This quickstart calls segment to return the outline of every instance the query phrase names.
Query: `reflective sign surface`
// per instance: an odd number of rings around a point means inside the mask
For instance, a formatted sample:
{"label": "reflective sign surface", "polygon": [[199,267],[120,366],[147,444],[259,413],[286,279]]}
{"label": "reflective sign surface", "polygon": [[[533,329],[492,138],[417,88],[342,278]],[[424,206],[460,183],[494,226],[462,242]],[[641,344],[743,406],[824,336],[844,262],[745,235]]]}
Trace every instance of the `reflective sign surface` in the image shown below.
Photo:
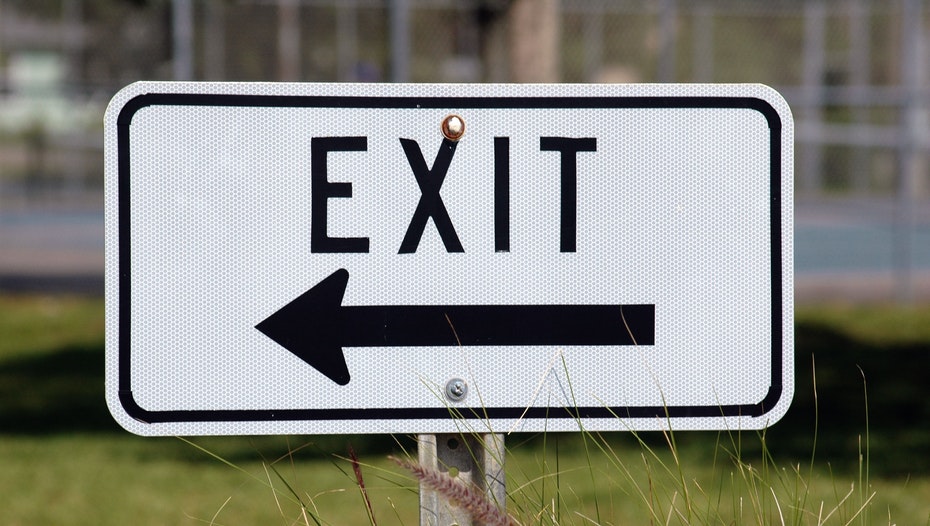
{"label": "reflective sign surface", "polygon": [[115,95],[106,114],[107,399],[112,413],[124,428],[143,435],[426,432],[661,429],[745,429],[769,426],[786,412],[793,391],[792,218],[793,124],[788,106],[776,92],[762,85],[411,85],[136,83]]}

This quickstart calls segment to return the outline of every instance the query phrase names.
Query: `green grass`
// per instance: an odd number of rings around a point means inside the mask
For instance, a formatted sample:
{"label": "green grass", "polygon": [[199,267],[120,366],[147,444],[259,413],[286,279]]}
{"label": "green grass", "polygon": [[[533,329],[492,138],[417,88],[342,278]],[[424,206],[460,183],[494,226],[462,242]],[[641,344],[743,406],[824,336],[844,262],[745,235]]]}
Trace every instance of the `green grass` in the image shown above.
{"label": "green grass", "polygon": [[101,351],[104,331],[104,305],[102,299],[93,299],[52,296],[0,296],[0,363],[21,357],[32,358],[42,354],[55,352],[67,348],[92,346]]}
{"label": "green grass", "polygon": [[902,307],[846,304],[826,306],[802,306],[796,310],[796,320],[804,326],[819,326],[829,328],[844,334],[850,339],[866,344],[881,346],[919,345],[930,350],[930,304],[911,307]]}
{"label": "green grass", "polygon": [[[237,464],[246,472],[234,469],[173,438],[145,439],[124,434],[103,435],[7,436],[0,438],[0,461],[3,467],[0,477],[0,522],[6,525],[124,525],[193,524],[208,523],[215,518],[217,524],[289,524],[300,518],[300,508],[283,493],[278,495],[282,511],[278,510],[270,485],[283,491],[285,487],[273,471],[266,472],[261,463],[261,450],[288,451],[284,438],[277,440],[279,448],[272,448],[266,439],[261,449],[251,449],[244,439],[224,439],[217,446],[228,450],[239,446],[252,457]],[[311,508],[316,507],[319,515],[331,524],[365,524],[366,516],[348,462],[311,456],[303,459],[299,453],[292,465],[287,458],[273,465]],[[369,484],[378,495],[376,511],[381,516],[393,515],[389,499],[402,501],[401,516],[404,524],[416,524],[417,514],[416,497],[407,478],[407,488],[392,481],[378,481],[378,472],[371,467]],[[378,465],[388,466],[387,460],[381,454],[375,460]],[[394,480],[403,484],[405,479],[394,475]],[[218,439],[200,439],[210,444]]]}
{"label": "green grass", "polygon": [[[930,360],[930,308],[858,307],[801,308],[797,316],[797,386],[795,400],[785,419],[766,433],[764,443],[757,434],[676,433],[674,455],[665,436],[656,433],[588,435],[578,433],[508,436],[507,470],[508,510],[526,524],[781,524],[904,524],[930,525],[930,395],[925,378]],[[139,438],[120,429],[108,414],[103,397],[103,302],[99,299],[40,297],[0,297],[0,524],[114,525],[118,524],[369,524],[367,514],[350,463],[344,458],[349,441],[357,451],[378,524],[418,524],[417,480],[387,459],[388,454],[416,453],[410,437],[368,436],[279,437],[208,437],[192,439],[196,446],[174,438]],[[813,395],[814,362],[816,366],[817,400]]]}
{"label": "green grass", "polygon": [[[571,446],[579,437],[563,436],[558,465],[574,467],[561,470],[557,487],[552,467],[555,463],[555,451],[543,453],[517,449],[509,458],[509,484],[518,486],[521,478],[528,479],[546,472],[543,464],[548,464],[547,489],[542,490],[543,482],[538,479],[528,487],[521,487],[526,502],[519,507],[522,516],[546,507],[550,510],[560,509],[560,521],[542,520],[542,524],[586,524],[582,517],[601,517],[602,524],[779,524],[783,516],[786,524],[818,524],[817,513],[834,515],[825,524],[845,524],[855,517],[854,524],[888,524],[889,513],[898,524],[926,524],[930,517],[930,478],[920,477],[905,482],[883,479],[871,480],[868,487],[860,492],[858,476],[834,474],[823,466],[766,464],[758,460],[743,459],[739,461],[721,449],[708,448],[706,440],[683,440],[681,434],[675,456],[668,447],[645,448],[614,437],[607,440],[589,465],[578,447]],[[597,484],[591,484],[589,470],[593,470]],[[857,465],[857,459],[849,459],[850,464]]]}
{"label": "green grass", "polygon": [[[233,467],[175,438],[147,439],[124,435],[2,437],[0,489],[3,524],[56,524],[60,525],[173,524],[305,524],[300,506],[287,487],[291,487],[307,507],[310,524],[368,524],[367,515],[348,461],[336,456],[320,456],[318,451],[286,453],[303,445],[313,450],[313,438],[280,437],[251,444],[240,438],[194,440],[207,448],[215,447],[240,458]],[[542,449],[537,438],[512,440],[508,454],[508,510],[527,524],[586,524],[599,515],[601,524],[650,524],[650,506],[659,510],[657,524],[685,524],[683,492],[676,476],[662,468],[675,466],[668,449],[657,449],[655,458],[628,440],[612,436],[609,449],[593,453],[590,465],[575,435],[549,436],[551,449]],[[775,493],[761,479],[749,484],[743,477],[750,464],[739,466],[723,455],[714,460],[703,442],[680,445],[678,452],[693,510],[693,524],[778,524],[779,506],[786,517],[800,516],[801,521],[786,524],[818,524],[816,514],[831,515],[827,524],[908,524],[927,524],[930,507],[930,479],[923,475],[900,479],[873,478],[862,496],[857,477],[832,473],[823,465],[809,473],[803,465],[799,475],[788,465],[767,476]],[[416,480],[386,460],[384,454],[362,455],[365,480],[378,524],[417,524]],[[855,514],[871,493],[875,493],[861,517]],[[804,498],[806,511],[795,510]],[[560,441],[558,455],[551,444]],[[592,469],[597,483],[591,484]]]}

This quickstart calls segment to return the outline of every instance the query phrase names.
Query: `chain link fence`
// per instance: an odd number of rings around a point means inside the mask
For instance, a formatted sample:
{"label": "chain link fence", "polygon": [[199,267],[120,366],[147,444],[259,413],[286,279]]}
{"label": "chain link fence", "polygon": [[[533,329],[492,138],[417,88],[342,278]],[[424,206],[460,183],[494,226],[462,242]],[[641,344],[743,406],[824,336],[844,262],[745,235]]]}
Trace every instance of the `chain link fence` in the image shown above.
{"label": "chain link fence", "polygon": [[[79,151],[100,146],[99,140],[85,140],[98,119],[87,118],[88,109],[101,111],[112,92],[137,79],[188,79],[252,81],[457,82],[509,81],[507,38],[494,38],[489,29],[509,6],[508,0],[182,0],[166,1],[42,0],[33,2],[0,0],[0,75],[3,146],[0,164],[7,185],[11,178],[97,182],[100,166],[84,167],[81,174],[64,177],[68,153],[80,156],[80,165],[95,164]],[[930,198],[930,172],[925,159],[930,141],[928,129],[928,58],[926,32],[930,18],[928,3],[918,0],[746,1],[724,0],[564,0],[553,3],[558,12],[558,80],[564,82],[761,82],[775,87],[786,97],[797,119],[797,187],[800,196],[839,195],[893,196],[905,192],[918,199]],[[71,116],[49,115],[49,106]],[[29,112],[29,105],[45,109]]]}
{"label": "chain link fence", "polygon": [[[521,80],[521,61],[513,51],[522,40],[549,35],[554,51],[543,61],[553,72],[548,80],[563,82],[762,82],[779,90],[788,101],[796,121],[796,190],[799,219],[808,211],[840,210],[847,215],[874,216],[893,246],[877,244],[868,250],[890,252],[900,275],[909,275],[914,256],[921,254],[924,228],[930,246],[930,52],[926,35],[930,26],[930,0],[171,0],[0,0],[0,207],[42,200],[88,199],[102,207],[102,114],[112,93],[134,80],[288,81],[329,82],[504,82]],[[529,4],[532,12],[554,15],[519,35],[508,16],[520,4]],[[830,208],[824,204],[839,199],[855,205]],[[902,292],[911,281],[899,280]]]}

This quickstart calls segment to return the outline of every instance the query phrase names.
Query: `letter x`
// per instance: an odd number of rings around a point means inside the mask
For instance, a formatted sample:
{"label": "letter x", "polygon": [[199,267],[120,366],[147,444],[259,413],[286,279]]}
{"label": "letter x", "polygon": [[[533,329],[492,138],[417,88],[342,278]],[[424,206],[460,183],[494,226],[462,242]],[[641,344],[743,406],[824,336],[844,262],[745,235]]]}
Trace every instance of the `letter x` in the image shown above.
{"label": "letter x", "polygon": [[417,142],[409,139],[399,139],[421,192],[421,197],[400,247],[399,253],[415,253],[428,220],[431,216],[447,252],[464,252],[439,193],[456,148],[457,142],[444,139],[431,169],[427,166]]}

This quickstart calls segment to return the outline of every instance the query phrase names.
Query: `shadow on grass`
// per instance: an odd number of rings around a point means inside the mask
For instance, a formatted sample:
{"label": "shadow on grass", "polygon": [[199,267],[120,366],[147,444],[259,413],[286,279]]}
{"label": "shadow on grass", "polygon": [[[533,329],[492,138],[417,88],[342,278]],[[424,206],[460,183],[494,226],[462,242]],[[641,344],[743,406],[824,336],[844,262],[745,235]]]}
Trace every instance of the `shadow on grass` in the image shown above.
{"label": "shadow on grass", "polygon": [[[831,462],[840,470],[842,465],[854,467],[860,448],[865,449],[866,405],[861,369],[865,376],[868,398],[871,466],[873,474],[930,471],[930,343],[920,345],[884,346],[862,343],[826,326],[800,322],[796,329],[796,386],[794,400],[786,416],[767,432],[766,440],[776,459],[795,458],[802,463],[809,458],[813,445],[815,418],[811,356],[815,358],[819,413],[818,462]],[[104,352],[102,343],[97,346],[71,346],[54,352],[0,362],[0,434],[43,435],[82,432],[105,433],[126,433],[110,416],[104,397]],[[389,451],[397,447],[395,439],[387,435],[344,437],[302,437],[291,443],[293,447],[312,442],[305,454],[345,451],[344,445],[351,440],[357,449],[372,453]],[[267,445],[280,451],[281,437],[259,437],[239,440],[201,439],[221,450],[227,442],[231,448],[226,452],[233,460],[240,450],[247,457]],[[717,439],[717,433],[683,433],[678,436],[687,442]],[[759,440],[744,440],[743,444],[751,448]],[[510,443],[517,444],[523,440],[515,437]]]}
{"label": "shadow on grass", "polygon": [[[104,390],[104,348],[101,344],[96,346],[69,346],[53,352],[0,362],[0,435],[52,435],[82,433],[107,434],[130,434],[115,422],[106,405]],[[298,456],[304,458],[346,454],[346,446],[350,441],[355,448],[370,453],[388,453],[397,449],[397,442],[389,435],[347,436],[282,437],[274,436],[242,437],[196,437],[192,441],[232,462],[253,461],[264,456],[270,461],[291,449],[300,448]],[[144,439],[169,441],[173,444],[168,451],[174,451],[180,460],[213,462],[217,461],[174,438]],[[167,451],[159,447],[157,454],[162,459]]]}
{"label": "shadow on grass", "polygon": [[[815,421],[819,421],[817,456],[820,462],[830,461],[836,466],[849,464],[861,452],[865,455],[868,430],[870,465],[873,474],[930,472],[930,343],[886,346],[863,343],[831,328],[813,323],[799,323],[796,327],[796,385],[794,399],[786,416],[768,431],[766,439],[774,454],[785,453],[803,460],[805,454],[809,457],[813,442]],[[818,418],[815,414],[814,387],[815,367],[816,371]]]}
{"label": "shadow on grass", "polygon": [[93,431],[115,432],[121,429],[110,415],[104,400],[104,351],[102,343],[98,346],[71,346],[49,353],[12,359],[0,363],[0,432],[7,434],[45,434]]}

